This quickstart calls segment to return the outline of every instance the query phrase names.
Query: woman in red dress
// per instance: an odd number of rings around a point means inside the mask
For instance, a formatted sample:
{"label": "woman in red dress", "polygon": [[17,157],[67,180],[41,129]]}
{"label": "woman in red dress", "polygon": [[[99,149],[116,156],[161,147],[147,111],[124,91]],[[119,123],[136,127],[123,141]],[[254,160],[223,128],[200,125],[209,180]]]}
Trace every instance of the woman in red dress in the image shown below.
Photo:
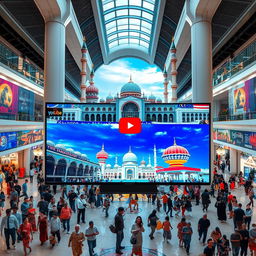
{"label": "woman in red dress", "polygon": [[29,244],[33,239],[32,228],[31,224],[28,222],[28,218],[25,218],[23,224],[20,225],[19,232],[21,236],[23,244],[24,252],[25,256],[27,256],[27,248],[28,248],[30,252],[29,252],[30,254],[32,250]]}
{"label": "woman in red dress", "polygon": [[39,238],[42,246],[44,243],[44,242],[48,240],[48,225],[47,216],[42,213],[41,212],[38,218],[38,224],[39,234]]}
{"label": "woman in red dress", "polygon": [[28,211],[28,221],[31,225],[32,227],[32,231],[35,232],[37,231],[36,224],[36,219],[35,217],[36,211],[35,207],[34,209],[32,204],[30,204]]}

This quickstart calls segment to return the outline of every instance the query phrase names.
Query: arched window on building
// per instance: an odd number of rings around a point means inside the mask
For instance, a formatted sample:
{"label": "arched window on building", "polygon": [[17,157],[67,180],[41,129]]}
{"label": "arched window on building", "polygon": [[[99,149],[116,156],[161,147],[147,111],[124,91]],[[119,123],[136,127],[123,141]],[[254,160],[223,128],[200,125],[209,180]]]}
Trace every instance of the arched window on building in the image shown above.
{"label": "arched window on building", "polygon": [[158,114],[158,122],[162,122],[162,114]]}
{"label": "arched window on building", "polygon": [[108,111],[112,111],[112,107],[111,109],[109,106]]}
{"label": "arched window on building", "polygon": [[89,121],[89,115],[87,114],[85,114],[85,121]]}
{"label": "arched window on building", "polygon": [[58,160],[55,171],[55,176],[65,176],[66,173],[67,163],[65,159],[62,159]]}
{"label": "arched window on building", "polygon": [[76,162],[71,162],[68,168],[67,175],[68,176],[76,176],[77,166]]}
{"label": "arched window on building", "polygon": [[158,111],[161,111],[161,108],[159,106]]}
{"label": "arched window on building", "polygon": [[112,115],[110,114],[108,114],[108,120],[106,121],[111,122],[112,122]]}
{"label": "arched window on building", "polygon": [[78,171],[77,172],[77,176],[83,176],[83,164],[79,164]]}
{"label": "arched window on building", "polygon": [[195,121],[199,120],[198,119],[198,113],[195,113]]}
{"label": "arched window on building", "polygon": [[114,114],[113,118],[113,122],[116,122],[116,114]]}
{"label": "arched window on building", "polygon": [[151,121],[150,114],[147,114],[146,117],[146,121]]}
{"label": "arched window on building", "polygon": [[95,121],[95,115],[93,114],[91,114],[91,121]]}
{"label": "arched window on building", "polygon": [[102,110],[105,111],[106,111],[106,108],[104,106]]}
{"label": "arched window on building", "polygon": [[96,121],[101,121],[101,119],[100,114],[97,114],[96,117]]}
{"label": "arched window on building", "polygon": [[167,122],[168,120],[167,114],[165,114],[164,113],[163,122]]}
{"label": "arched window on building", "polygon": [[173,114],[169,114],[169,122],[173,122]]}
{"label": "arched window on building", "polygon": [[85,111],[89,111],[89,108],[87,107],[86,106]]}
{"label": "arched window on building", "polygon": [[91,110],[92,111],[96,110],[92,107]]}
{"label": "arched window on building", "polygon": [[100,111],[100,108],[98,106],[97,111]]}
{"label": "arched window on building", "polygon": [[191,122],[194,122],[194,113],[191,113]]}
{"label": "arched window on building", "polygon": [[106,114],[103,114],[102,117],[102,121],[105,122],[106,122]]}
{"label": "arched window on building", "polygon": [[152,120],[153,122],[156,121],[156,115],[154,113],[152,116]]}
{"label": "arched window on building", "polygon": [[48,175],[53,175],[54,173],[55,164],[55,160],[53,156],[49,155],[47,155],[46,160],[46,168],[45,168],[47,176]]}
{"label": "arched window on building", "polygon": [[167,108],[165,106],[164,111],[167,111]]}

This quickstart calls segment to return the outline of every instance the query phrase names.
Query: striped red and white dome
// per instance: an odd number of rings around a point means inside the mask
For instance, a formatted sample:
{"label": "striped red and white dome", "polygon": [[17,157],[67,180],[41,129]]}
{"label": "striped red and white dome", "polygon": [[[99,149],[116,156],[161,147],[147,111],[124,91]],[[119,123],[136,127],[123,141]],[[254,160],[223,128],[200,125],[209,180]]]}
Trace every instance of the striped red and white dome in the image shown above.
{"label": "striped red and white dome", "polygon": [[104,145],[102,145],[102,147],[101,151],[100,151],[96,154],[96,158],[99,159],[108,159],[108,154],[104,149]]}
{"label": "striped red and white dome", "polygon": [[99,91],[97,87],[96,87],[92,84],[90,85],[86,88],[86,93],[98,93],[98,91]]}
{"label": "striped red and white dome", "polygon": [[165,149],[165,150],[162,155],[162,156],[166,155],[175,154],[185,154],[190,155],[187,149],[181,146],[176,145],[172,145],[174,146],[171,146]]}

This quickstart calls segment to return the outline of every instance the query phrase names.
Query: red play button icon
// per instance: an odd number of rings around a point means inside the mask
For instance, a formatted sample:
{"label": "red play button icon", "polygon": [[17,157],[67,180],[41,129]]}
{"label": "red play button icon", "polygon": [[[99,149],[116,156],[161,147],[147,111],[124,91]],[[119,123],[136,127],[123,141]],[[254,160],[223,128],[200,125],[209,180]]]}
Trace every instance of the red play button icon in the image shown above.
{"label": "red play button icon", "polygon": [[120,133],[127,134],[136,134],[141,132],[141,122],[140,118],[121,118],[119,121],[119,129]]}

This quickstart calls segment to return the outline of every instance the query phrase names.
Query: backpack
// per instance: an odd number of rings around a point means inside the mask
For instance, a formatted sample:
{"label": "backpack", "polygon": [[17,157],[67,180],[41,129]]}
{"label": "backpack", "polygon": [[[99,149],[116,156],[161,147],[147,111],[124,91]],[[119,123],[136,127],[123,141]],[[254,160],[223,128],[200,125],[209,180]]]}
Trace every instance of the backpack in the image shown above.
{"label": "backpack", "polygon": [[117,231],[114,225],[110,225],[109,228],[112,233],[117,233]]}

